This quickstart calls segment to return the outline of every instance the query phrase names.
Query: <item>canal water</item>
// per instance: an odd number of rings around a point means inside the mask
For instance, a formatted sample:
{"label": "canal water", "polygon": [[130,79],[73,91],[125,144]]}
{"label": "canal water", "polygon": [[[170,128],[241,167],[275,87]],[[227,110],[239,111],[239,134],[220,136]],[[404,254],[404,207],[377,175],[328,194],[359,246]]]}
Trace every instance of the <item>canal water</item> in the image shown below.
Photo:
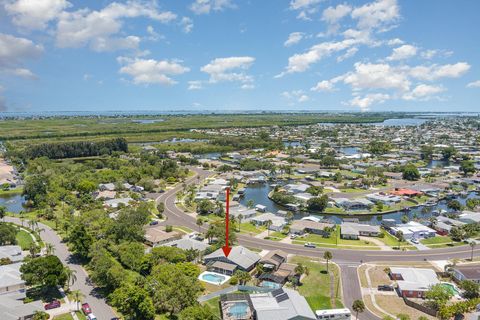
{"label": "canal water", "polygon": [[26,210],[25,209],[22,204],[24,201],[24,197],[20,194],[16,194],[12,195],[0,195],[0,206],[5,206],[7,212],[11,212],[18,213],[22,210]]}
{"label": "canal water", "polygon": [[[370,224],[380,224],[383,219],[393,219],[397,222],[400,223],[403,216],[406,215],[413,221],[415,217],[420,220],[427,220],[432,216],[434,211],[444,210],[448,212],[447,203],[450,200],[442,200],[433,206],[427,207],[428,212],[422,212],[423,206],[412,208],[408,211],[401,211],[380,215],[367,215],[349,216],[343,215],[323,214],[321,215],[324,219],[329,220],[335,223],[340,224],[345,217],[351,218],[355,218],[362,222]],[[277,213],[280,210],[286,210],[286,209],[276,204],[267,197],[272,188],[267,184],[258,184],[260,185],[246,186],[245,195],[239,202],[243,205],[247,205],[248,200],[253,200],[255,205],[260,204],[267,207],[267,212]],[[477,196],[475,192],[471,192],[466,196],[456,196],[455,198],[463,205],[465,205],[467,199],[472,198]],[[295,218],[300,218],[308,215],[308,213],[297,214]]]}

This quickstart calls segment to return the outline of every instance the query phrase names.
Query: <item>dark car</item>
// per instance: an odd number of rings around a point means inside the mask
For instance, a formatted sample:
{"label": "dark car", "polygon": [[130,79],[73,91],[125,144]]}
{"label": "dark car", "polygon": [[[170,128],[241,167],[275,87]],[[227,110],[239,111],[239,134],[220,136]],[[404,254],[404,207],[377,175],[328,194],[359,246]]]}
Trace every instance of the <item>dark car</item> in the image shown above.
{"label": "dark car", "polygon": [[45,310],[48,310],[60,307],[61,305],[60,301],[58,300],[54,300],[48,303],[44,306]]}
{"label": "dark car", "polygon": [[392,286],[388,285],[379,285],[378,287],[378,291],[392,291],[395,289]]}
{"label": "dark car", "polygon": [[81,308],[84,314],[87,314],[85,315],[92,313],[92,311],[88,303],[83,303]]}
{"label": "dark car", "polygon": [[152,221],[150,223],[151,226],[156,225],[158,225],[159,222],[156,220]]}

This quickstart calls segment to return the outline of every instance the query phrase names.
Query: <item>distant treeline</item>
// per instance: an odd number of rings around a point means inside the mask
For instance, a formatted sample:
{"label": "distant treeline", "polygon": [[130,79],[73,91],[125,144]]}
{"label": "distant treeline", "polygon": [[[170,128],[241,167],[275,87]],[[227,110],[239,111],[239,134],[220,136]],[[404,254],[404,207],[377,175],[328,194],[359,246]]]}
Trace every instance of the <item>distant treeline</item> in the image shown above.
{"label": "distant treeline", "polygon": [[71,142],[49,143],[44,143],[30,146],[24,150],[23,155],[24,159],[32,159],[40,157],[46,157],[52,159],[83,157],[96,156],[110,154],[115,151],[128,152],[128,146],[127,141],[123,138],[116,138],[108,140],[91,142],[92,141],[77,141]]}

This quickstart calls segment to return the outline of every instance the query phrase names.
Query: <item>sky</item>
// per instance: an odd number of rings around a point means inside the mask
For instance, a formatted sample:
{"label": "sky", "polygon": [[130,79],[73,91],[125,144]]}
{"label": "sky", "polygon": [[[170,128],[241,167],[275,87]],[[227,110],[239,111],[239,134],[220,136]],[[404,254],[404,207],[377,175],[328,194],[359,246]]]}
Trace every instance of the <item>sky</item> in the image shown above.
{"label": "sky", "polygon": [[203,110],[232,111],[239,110],[273,111],[277,110],[393,111],[480,111],[480,0],[360,0],[356,1],[312,0],[134,0],[123,1],[83,0],[0,0],[0,111],[105,111],[116,110],[133,111],[144,110],[167,111],[175,110],[198,111]]}

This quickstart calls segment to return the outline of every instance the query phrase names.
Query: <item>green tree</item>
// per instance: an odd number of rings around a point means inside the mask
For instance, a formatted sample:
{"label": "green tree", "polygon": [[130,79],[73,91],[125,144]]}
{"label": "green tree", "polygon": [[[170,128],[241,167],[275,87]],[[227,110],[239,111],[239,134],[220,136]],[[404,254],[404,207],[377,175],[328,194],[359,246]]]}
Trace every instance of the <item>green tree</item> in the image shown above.
{"label": "green tree", "polygon": [[126,284],[116,289],[110,296],[110,300],[113,306],[117,308],[127,319],[136,320],[151,320],[155,318],[155,309],[151,298],[146,290],[140,287],[129,284]]}
{"label": "green tree", "polygon": [[308,209],[316,211],[324,211],[328,204],[328,197],[327,195],[323,195],[320,197],[314,197],[308,200],[307,203]]}
{"label": "green tree", "polygon": [[464,239],[465,239],[466,234],[464,230],[462,228],[455,226],[453,226],[450,231],[450,237],[455,241],[461,241]]}
{"label": "green tree", "polygon": [[188,307],[195,305],[197,298],[203,289],[197,278],[186,275],[176,264],[162,264],[154,267],[150,276],[147,277],[146,282],[146,287],[149,291],[153,301],[155,308],[159,313],[163,313],[167,312],[175,314]]}
{"label": "green tree", "polygon": [[359,313],[363,313],[365,310],[365,305],[363,301],[361,300],[355,300],[352,305],[352,310],[356,313],[356,317],[358,320],[358,315]]}
{"label": "green tree", "polygon": [[448,146],[450,147],[443,148],[441,152],[444,160],[450,160],[450,158],[456,155],[457,151],[453,146]]}
{"label": "green tree", "polygon": [[0,205],[0,218],[3,222],[4,220],[4,218],[6,214],[6,207],[2,205]]}
{"label": "green tree", "polygon": [[79,290],[75,290],[71,292],[71,297],[74,302],[75,302],[76,306],[76,307],[77,312],[80,308],[79,307],[80,303],[85,297],[83,293]]}
{"label": "green tree", "polygon": [[434,308],[437,310],[441,307],[445,305],[452,297],[453,295],[451,291],[441,284],[438,284],[431,286],[425,295],[426,299],[429,300],[429,304]]}
{"label": "green tree", "polygon": [[50,318],[49,314],[43,311],[35,311],[34,316],[33,314],[32,320],[48,320]]}
{"label": "green tree", "polygon": [[133,242],[125,241],[118,245],[115,250],[122,265],[131,270],[135,271],[139,271],[142,265],[142,261],[144,254],[144,245],[139,242]]}
{"label": "green tree", "polygon": [[25,280],[26,284],[32,286],[53,287],[58,285],[63,287],[67,281],[67,274],[63,265],[57,256],[46,256],[31,259],[26,262],[19,268],[22,273],[22,279]]}
{"label": "green tree", "polygon": [[79,256],[84,259],[88,257],[93,240],[91,236],[87,232],[85,226],[77,222],[70,231],[68,238],[69,239],[69,243],[71,247],[73,252]]}
{"label": "green tree", "polygon": [[17,231],[15,227],[6,223],[0,223],[0,244],[1,246],[9,244],[15,244],[16,242],[16,237]]}
{"label": "green tree", "polygon": [[403,179],[411,181],[414,181],[420,179],[420,174],[417,167],[414,164],[410,163],[408,164],[407,164],[403,167],[402,174]]}
{"label": "green tree", "polygon": [[462,210],[462,206],[460,202],[457,200],[451,200],[447,203],[447,207],[452,210],[457,211],[458,211]]}
{"label": "green tree", "polygon": [[476,170],[475,167],[474,162],[470,160],[462,160],[460,164],[460,170],[463,172],[465,176],[469,175],[474,174]]}
{"label": "green tree", "polygon": [[462,280],[459,285],[460,289],[464,290],[464,297],[468,299],[472,299],[479,298],[480,296],[480,284],[470,280]]}
{"label": "green tree", "polygon": [[238,280],[241,285],[244,285],[251,280],[251,276],[249,272],[244,271],[240,270],[237,270],[234,275]]}
{"label": "green tree", "polygon": [[178,320],[216,320],[217,318],[215,314],[210,307],[206,305],[202,306],[203,305],[196,304],[196,305],[188,307],[181,311],[178,316]]}
{"label": "green tree", "polygon": [[67,267],[64,268],[66,269],[64,269],[67,280],[66,283],[68,290],[70,286],[74,284],[77,280],[76,274],[76,270],[71,269]]}
{"label": "green tree", "polygon": [[197,203],[197,212],[200,214],[205,215],[210,213],[215,209],[215,205],[209,200],[205,199],[203,199]]}

